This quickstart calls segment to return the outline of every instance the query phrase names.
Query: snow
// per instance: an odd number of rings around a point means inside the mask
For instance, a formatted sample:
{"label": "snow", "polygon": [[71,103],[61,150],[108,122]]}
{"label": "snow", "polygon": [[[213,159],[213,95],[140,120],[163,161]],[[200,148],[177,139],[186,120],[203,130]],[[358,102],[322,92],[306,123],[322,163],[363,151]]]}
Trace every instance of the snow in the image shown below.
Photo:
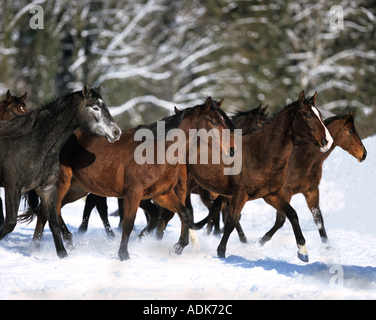
{"label": "snow", "polygon": [[[297,248],[289,221],[263,248],[254,244],[273,225],[275,213],[273,209],[260,200],[247,203],[243,210],[241,222],[249,244],[240,244],[235,230],[229,240],[226,259],[218,259],[215,252],[220,240],[214,236],[205,236],[201,230],[197,232],[199,247],[187,246],[180,256],[170,257],[170,249],[179,240],[180,222],[176,216],[168,226],[163,240],[159,242],[151,236],[140,240],[136,237],[145,225],[146,221],[143,212],[139,212],[129,246],[131,260],[121,262],[117,255],[121,232],[117,229],[118,217],[109,217],[117,237],[113,240],[108,239],[98,215],[93,212],[87,235],[74,235],[75,250],[71,251],[66,259],[60,260],[56,255],[51,233],[47,227],[39,253],[32,251],[30,245],[35,223],[17,225],[16,229],[0,243],[0,299],[250,299],[376,299],[376,204],[374,200],[376,188],[376,136],[363,140],[369,155],[362,164],[338,147],[324,163],[321,187],[321,208],[331,245],[329,249],[321,243],[318,232],[303,197],[299,194],[292,199],[292,205],[298,212],[310,259],[309,263],[303,263],[297,257]],[[76,234],[81,221],[84,203],[80,200],[63,208],[63,216],[71,231]],[[194,196],[195,221],[202,219],[207,213],[198,197]],[[109,212],[116,209],[117,199],[109,199]]]}

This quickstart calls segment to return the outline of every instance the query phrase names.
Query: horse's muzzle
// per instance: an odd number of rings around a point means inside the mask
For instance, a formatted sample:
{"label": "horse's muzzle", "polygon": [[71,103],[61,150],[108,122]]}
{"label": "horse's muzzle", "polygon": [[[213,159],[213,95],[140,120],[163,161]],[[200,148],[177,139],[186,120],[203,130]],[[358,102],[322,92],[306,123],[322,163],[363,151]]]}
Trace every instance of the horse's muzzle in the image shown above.
{"label": "horse's muzzle", "polygon": [[357,159],[359,160],[357,161],[362,162],[366,159],[367,155],[367,151],[364,147],[364,152],[362,157]]}

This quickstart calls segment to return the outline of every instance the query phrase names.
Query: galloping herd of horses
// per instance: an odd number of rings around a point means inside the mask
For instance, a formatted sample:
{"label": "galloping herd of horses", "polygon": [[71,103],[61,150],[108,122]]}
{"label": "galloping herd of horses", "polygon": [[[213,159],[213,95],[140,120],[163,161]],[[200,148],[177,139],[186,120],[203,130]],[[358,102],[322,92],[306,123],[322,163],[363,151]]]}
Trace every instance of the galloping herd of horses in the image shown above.
{"label": "galloping herd of horses", "polygon": [[[138,208],[143,208],[149,221],[140,236],[156,231],[156,238],[162,239],[166,226],[176,212],[182,221],[180,237],[172,252],[180,255],[190,241],[197,241],[194,230],[207,225],[206,232],[210,233],[215,225],[215,233],[219,233],[219,216],[221,211],[225,224],[223,234],[217,252],[219,257],[225,257],[227,242],[232,231],[236,228],[241,242],[248,242],[240,224],[241,211],[247,201],[262,198],[277,210],[275,225],[258,241],[262,246],[282,227],[287,217],[292,226],[298,248],[298,258],[308,263],[308,254],[297,214],[289,203],[294,194],[300,193],[304,195],[324,243],[328,241],[319,204],[319,184],[321,179],[323,162],[335,147],[339,146],[361,162],[366,158],[367,152],[357,133],[354,122],[354,112],[322,120],[321,113],[315,106],[317,92],[311,98],[301,92],[298,99],[286,106],[269,120],[266,107],[259,107],[249,111],[239,111],[230,119],[222,109],[223,100],[217,101],[209,97],[200,105],[181,110],[175,109],[175,114],[161,120],[165,125],[165,136],[171,129],[180,129],[185,137],[186,161],[138,164],[135,160],[134,151],[143,142],[134,138],[139,128],[156,131],[156,123],[140,126],[123,132],[115,122],[100,94],[101,86],[91,89],[85,84],[80,91],[63,95],[35,110],[27,110],[25,104],[27,93],[20,97],[12,96],[8,90],[5,101],[0,102],[0,184],[5,190],[6,217],[4,221],[1,202],[0,223],[0,240],[13,231],[18,221],[30,221],[37,216],[37,221],[32,243],[34,249],[39,249],[45,223],[49,222],[57,253],[60,258],[68,256],[63,241],[70,248],[74,248],[72,235],[63,221],[61,209],[64,205],[88,195],[79,232],[86,232],[91,210],[96,206],[109,236],[115,236],[108,222],[106,197],[118,197],[122,231],[119,253],[120,260],[129,259],[128,244]],[[229,158],[241,154],[241,170],[239,174],[227,175],[223,174],[225,168],[232,167],[221,159],[219,163],[211,160],[213,140],[208,140],[209,149],[208,164],[190,160],[188,156],[192,137],[189,133],[191,129],[209,131],[216,128],[220,135],[220,151]],[[208,217],[195,224],[190,199],[191,192],[199,193],[209,212]],[[23,195],[27,201],[26,211],[18,217],[19,205]],[[175,140],[166,139],[163,145],[165,154]],[[152,143],[156,156],[159,146],[156,138]],[[230,133],[229,143],[225,143],[224,135]],[[197,157],[203,149],[198,146]],[[243,129],[240,136],[236,129]]]}

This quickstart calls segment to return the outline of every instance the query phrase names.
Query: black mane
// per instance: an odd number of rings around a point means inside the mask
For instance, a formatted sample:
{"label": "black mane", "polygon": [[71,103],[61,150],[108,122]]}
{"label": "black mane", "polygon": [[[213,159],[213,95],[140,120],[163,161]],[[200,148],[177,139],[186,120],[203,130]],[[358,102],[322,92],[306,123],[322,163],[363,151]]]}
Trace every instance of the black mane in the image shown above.
{"label": "black mane", "polygon": [[140,125],[136,127],[136,131],[140,129],[146,129],[151,130],[155,138],[157,135],[157,122],[160,121],[164,121],[165,123],[165,134],[167,135],[168,131],[169,131],[178,127],[181,123],[185,116],[189,114],[196,107],[190,107],[170,116],[168,116],[150,124],[142,125]]}
{"label": "black mane", "polygon": [[[348,115],[337,115],[326,119],[323,121],[325,126],[328,126],[329,125],[336,120],[340,120],[345,118]],[[353,119],[351,116],[348,121],[349,123],[349,121],[353,121]]]}
{"label": "black mane", "polygon": [[[197,107],[203,108],[204,104],[202,105],[198,105],[194,107],[190,107],[182,110],[173,115],[165,117],[160,120],[165,122],[165,136],[172,129],[178,128],[184,118],[189,114]],[[218,101],[213,99],[212,109],[218,111],[225,121],[226,126],[232,131],[236,128],[235,126],[225,112],[221,109],[217,107]],[[157,122],[155,122],[150,124],[142,125],[137,126],[135,130],[143,129],[147,129],[152,131],[154,137],[157,137]]]}

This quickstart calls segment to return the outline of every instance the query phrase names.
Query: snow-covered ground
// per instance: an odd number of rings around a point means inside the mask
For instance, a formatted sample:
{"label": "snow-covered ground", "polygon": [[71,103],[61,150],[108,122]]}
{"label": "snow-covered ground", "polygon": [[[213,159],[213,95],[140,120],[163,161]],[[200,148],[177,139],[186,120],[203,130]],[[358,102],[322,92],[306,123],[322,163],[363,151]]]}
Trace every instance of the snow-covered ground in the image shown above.
{"label": "snow-covered ground", "polygon": [[[117,237],[113,240],[108,240],[98,215],[93,212],[88,233],[82,236],[74,235],[75,250],[69,253],[69,258],[60,260],[56,255],[51,233],[47,227],[40,252],[32,252],[30,246],[35,223],[17,225],[16,229],[0,243],[0,299],[229,299],[376,299],[376,136],[363,140],[368,152],[367,160],[362,164],[338,147],[324,164],[323,178],[321,184],[321,206],[331,246],[329,249],[322,245],[311,215],[302,196],[294,196],[292,206],[297,210],[307,245],[310,263],[303,263],[296,257],[297,249],[291,226],[288,221],[271,241],[261,248],[254,243],[273,225],[275,214],[273,209],[260,200],[247,203],[243,211],[241,222],[248,239],[248,245],[240,244],[236,232],[231,235],[227,249],[227,259],[216,258],[216,250],[220,239],[213,236],[204,236],[202,231],[198,231],[200,250],[189,245],[179,257],[170,257],[169,250],[179,240],[180,222],[176,216],[168,226],[163,241],[158,243],[152,236],[139,241],[135,238],[145,225],[145,217],[140,209],[136,222],[136,229],[130,242],[129,249],[131,257],[129,261],[120,262],[117,255],[121,232],[117,229],[118,217],[109,217]],[[63,208],[63,215],[71,231],[75,234],[81,221],[84,202],[80,200]],[[198,198],[193,196],[196,222],[208,213]],[[116,209],[117,203],[116,199],[109,199],[110,212]]]}

